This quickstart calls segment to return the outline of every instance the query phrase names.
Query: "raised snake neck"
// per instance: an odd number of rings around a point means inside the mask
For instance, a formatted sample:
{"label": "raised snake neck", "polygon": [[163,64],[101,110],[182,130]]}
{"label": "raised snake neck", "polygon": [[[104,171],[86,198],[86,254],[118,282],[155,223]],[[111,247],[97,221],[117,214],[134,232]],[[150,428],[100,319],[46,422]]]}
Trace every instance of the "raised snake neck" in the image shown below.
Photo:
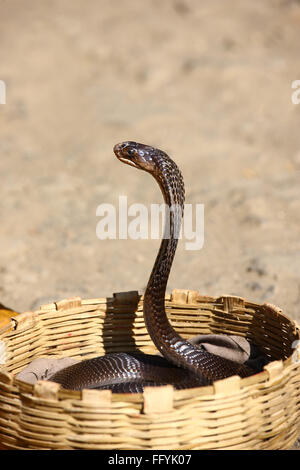
{"label": "raised snake neck", "polygon": [[165,359],[147,355],[126,353],[112,354],[84,361],[57,372],[50,380],[61,383],[64,388],[78,389],[87,388],[110,388],[116,392],[130,392],[141,391],[144,385],[159,385],[167,383],[173,383],[176,389],[209,384],[216,380],[222,379],[234,375],[246,377],[251,375],[255,372],[245,365],[236,363],[198,348],[182,338],[177,334],[170,324],[165,311],[165,296],[168,279],[177,246],[184,206],[184,184],[180,170],[174,162],[165,152],[147,145],[131,142],[125,142],[115,146],[114,151],[119,160],[130,165],[148,172],[153,175],[160,187],[165,201],[169,208],[169,224],[165,223],[165,231],[158,254],[149,279],[144,297],[144,319],[149,334],[153,342]]}

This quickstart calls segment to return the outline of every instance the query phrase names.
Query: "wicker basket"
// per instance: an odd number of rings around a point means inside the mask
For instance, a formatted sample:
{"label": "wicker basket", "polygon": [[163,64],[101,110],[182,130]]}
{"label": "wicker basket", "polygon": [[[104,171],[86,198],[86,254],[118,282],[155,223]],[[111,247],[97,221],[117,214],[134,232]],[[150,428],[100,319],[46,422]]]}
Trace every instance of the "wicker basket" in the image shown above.
{"label": "wicker basket", "polygon": [[225,333],[245,336],[260,346],[264,353],[275,359],[260,374],[244,379],[234,376],[207,387],[174,391],[172,386],[147,388],[143,394],[115,395],[109,391],[85,390],[80,392],[61,390],[58,384],[40,381],[32,386],[13,377],[35,358],[50,356],[88,358],[111,352],[139,350],[149,354],[156,352],[145,327],[143,319],[143,298],[136,292],[114,294],[113,298],[85,300],[77,298],[42,306],[38,312],[27,312],[12,318],[10,323],[0,330],[0,440],[2,448],[19,449],[178,449],[289,449],[299,434],[300,416],[299,392],[300,382],[300,347],[293,348],[300,336],[299,327],[276,307],[268,304],[259,305],[231,295],[215,298],[200,295],[195,291],[174,290],[166,299],[167,313],[174,328],[185,338],[201,333]]}

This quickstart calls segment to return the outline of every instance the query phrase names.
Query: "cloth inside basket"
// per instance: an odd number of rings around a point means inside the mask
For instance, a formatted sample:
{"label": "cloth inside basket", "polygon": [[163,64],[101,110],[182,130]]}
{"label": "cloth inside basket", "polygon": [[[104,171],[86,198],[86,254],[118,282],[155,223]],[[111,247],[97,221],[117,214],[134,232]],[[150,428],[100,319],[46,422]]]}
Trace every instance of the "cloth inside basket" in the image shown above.
{"label": "cloth inside basket", "polygon": [[[262,371],[263,367],[271,360],[267,356],[262,353],[258,347],[243,337],[235,335],[217,335],[211,334],[209,335],[198,335],[189,339],[190,343],[211,353],[231,360],[235,362],[245,364],[252,368],[256,373]],[[21,380],[33,384],[39,380],[48,380],[57,372],[62,369],[80,361],[73,358],[52,358],[39,358],[34,360],[27,366],[23,370],[18,373],[16,377]]]}
{"label": "cloth inside basket", "polygon": [[272,360],[261,352],[260,348],[243,337],[235,335],[219,335],[209,334],[207,335],[198,335],[189,339],[190,343],[211,353],[248,366],[257,372],[262,371],[264,366]]}

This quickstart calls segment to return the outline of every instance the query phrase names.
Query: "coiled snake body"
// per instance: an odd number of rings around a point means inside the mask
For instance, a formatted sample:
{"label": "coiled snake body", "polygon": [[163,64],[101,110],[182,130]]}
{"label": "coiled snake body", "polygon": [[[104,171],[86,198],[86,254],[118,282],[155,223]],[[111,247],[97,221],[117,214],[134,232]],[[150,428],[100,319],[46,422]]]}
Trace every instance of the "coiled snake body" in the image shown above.
{"label": "coiled snake body", "polygon": [[210,384],[217,380],[234,375],[245,377],[251,375],[255,372],[245,365],[236,363],[208,352],[193,345],[179,336],[169,323],[165,310],[164,302],[167,283],[177,245],[184,205],[184,184],[180,170],[174,162],[165,152],[143,144],[130,141],[115,145],[114,152],[120,161],[150,173],[157,181],[164,197],[165,202],[170,208],[169,224],[165,224],[165,231],[161,244],[144,296],[144,319],[149,334],[153,342],[163,357],[134,353],[124,353],[108,354],[104,356],[86,360],[66,368],[56,373],[50,380],[61,384],[63,388],[78,390],[86,388],[110,389],[114,392],[141,392],[145,385],[156,385],[173,384],[175,388],[185,388]]}

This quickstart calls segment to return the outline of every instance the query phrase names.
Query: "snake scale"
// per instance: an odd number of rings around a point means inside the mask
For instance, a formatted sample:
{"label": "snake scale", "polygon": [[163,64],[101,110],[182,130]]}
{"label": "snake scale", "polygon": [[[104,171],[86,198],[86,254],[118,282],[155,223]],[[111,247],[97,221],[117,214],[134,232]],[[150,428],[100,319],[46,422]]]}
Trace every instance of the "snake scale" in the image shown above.
{"label": "snake scale", "polygon": [[163,151],[150,146],[129,141],[115,145],[114,152],[120,161],[151,174],[158,183],[166,203],[170,209],[169,224],[165,223],[165,230],[161,243],[147,286],[144,297],[144,318],[147,330],[154,344],[163,357],[138,353],[113,353],[80,362],[57,372],[50,380],[59,383],[65,389],[80,390],[84,388],[103,389],[110,389],[114,392],[123,393],[141,392],[145,386],[172,384],[175,389],[194,387],[211,384],[215,381],[234,375],[246,377],[256,373],[246,365],[236,363],[208,352],[193,345],[179,336],[172,327],[166,315],[164,302],[167,284],[178,241],[184,206],[184,183],[180,170],[173,160]]}

